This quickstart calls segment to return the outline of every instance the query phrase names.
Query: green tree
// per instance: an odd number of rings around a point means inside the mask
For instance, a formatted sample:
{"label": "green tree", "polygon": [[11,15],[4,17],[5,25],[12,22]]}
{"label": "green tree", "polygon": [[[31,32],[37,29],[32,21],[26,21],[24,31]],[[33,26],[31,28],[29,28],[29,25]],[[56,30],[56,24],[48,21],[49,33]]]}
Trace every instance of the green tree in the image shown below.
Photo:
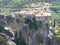
{"label": "green tree", "polygon": [[3,8],[2,13],[6,15],[9,15],[11,13],[9,8]]}
{"label": "green tree", "polygon": [[36,23],[36,18],[34,16],[32,20],[33,20],[33,28],[36,30],[38,30],[37,21]]}
{"label": "green tree", "polygon": [[34,16],[31,21],[31,19],[29,19],[29,17],[28,17],[26,18],[25,19],[25,23],[29,24],[29,28],[32,29],[36,30],[34,31],[38,30],[37,21],[36,23],[36,18]]}
{"label": "green tree", "polygon": [[[26,45],[26,42],[24,38],[21,34],[19,34],[17,32],[15,33],[15,40],[14,41],[17,45]],[[19,36],[18,35],[19,35]]]}
{"label": "green tree", "polygon": [[4,23],[1,19],[0,21],[0,31],[1,33],[4,29],[4,25],[3,27]]}
{"label": "green tree", "polygon": [[60,41],[60,28],[58,28],[55,32],[58,40]]}
{"label": "green tree", "polygon": [[25,19],[25,23],[28,24],[29,24],[29,28],[32,29],[32,23],[31,19],[28,18],[30,17],[26,17]]}

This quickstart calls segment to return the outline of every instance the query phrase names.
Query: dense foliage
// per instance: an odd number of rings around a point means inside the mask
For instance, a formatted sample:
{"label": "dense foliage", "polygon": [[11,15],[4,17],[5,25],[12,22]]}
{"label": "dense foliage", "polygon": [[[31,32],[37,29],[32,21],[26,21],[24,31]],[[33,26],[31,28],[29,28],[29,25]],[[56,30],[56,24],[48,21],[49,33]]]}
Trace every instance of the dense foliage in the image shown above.
{"label": "dense foliage", "polygon": [[26,5],[27,3],[27,5],[32,3],[35,2],[41,2],[39,1],[44,2],[59,2],[60,0],[0,0],[0,7],[4,7],[2,8],[6,7],[13,8],[24,7],[24,5]]}
{"label": "dense foliage", "polygon": [[[42,2],[49,2],[55,5],[59,5],[60,3],[59,4],[60,0],[0,0],[0,12],[1,12],[7,15],[10,14],[10,9],[15,9],[25,7],[31,4],[31,3]],[[56,10],[56,8],[53,8],[53,10]],[[7,14],[7,12],[8,12],[8,13]]]}
{"label": "dense foliage", "polygon": [[26,19],[25,17],[25,23],[28,24],[30,29],[38,30],[38,27],[36,23],[36,18],[34,16],[32,20],[28,18],[30,17],[27,17]]}
{"label": "dense foliage", "polygon": [[56,25],[60,25],[60,6],[59,5],[55,5],[57,6],[54,6],[51,8],[53,12],[52,11],[52,16],[51,17],[54,22],[55,19]]}
{"label": "dense foliage", "polygon": [[[14,42],[18,45],[27,45],[25,39],[22,35],[20,31],[19,34],[17,31],[15,34],[15,38]],[[18,35],[19,35],[19,36],[18,37]]]}
{"label": "dense foliage", "polygon": [[59,28],[54,32],[56,32],[57,36],[56,34],[58,40],[60,41],[60,28]]}
{"label": "dense foliage", "polygon": [[1,33],[4,29],[3,25],[4,25],[3,21],[0,20],[0,31]]}

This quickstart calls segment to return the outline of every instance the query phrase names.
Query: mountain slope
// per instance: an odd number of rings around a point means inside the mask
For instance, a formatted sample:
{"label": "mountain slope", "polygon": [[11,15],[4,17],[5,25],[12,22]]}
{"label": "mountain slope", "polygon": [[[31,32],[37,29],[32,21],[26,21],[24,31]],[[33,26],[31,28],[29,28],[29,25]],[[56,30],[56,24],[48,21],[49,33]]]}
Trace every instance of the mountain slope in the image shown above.
{"label": "mountain slope", "polygon": [[22,7],[27,4],[30,4],[34,2],[47,2],[56,3],[56,4],[60,2],[60,0],[0,0],[0,8],[4,7],[8,7],[12,8],[10,7],[14,8],[17,7],[15,8]]}

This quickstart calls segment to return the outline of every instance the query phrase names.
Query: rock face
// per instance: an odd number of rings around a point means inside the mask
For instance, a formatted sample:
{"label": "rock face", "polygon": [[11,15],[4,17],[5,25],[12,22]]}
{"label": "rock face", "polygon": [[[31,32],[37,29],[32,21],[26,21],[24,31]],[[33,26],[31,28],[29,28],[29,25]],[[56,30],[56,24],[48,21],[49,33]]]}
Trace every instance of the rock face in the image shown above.
{"label": "rock face", "polygon": [[10,39],[7,43],[7,45],[15,45],[17,44],[12,41]]}
{"label": "rock face", "polygon": [[5,43],[8,41],[8,36],[6,34],[2,33],[0,33],[0,42]]}
{"label": "rock face", "polygon": [[15,34],[14,33],[9,27],[5,27],[5,30],[3,30],[3,33],[9,36],[10,39],[14,38],[12,39],[14,39]]}
{"label": "rock face", "polygon": [[11,41],[7,35],[3,33],[0,33],[0,45],[17,45],[12,41]]}

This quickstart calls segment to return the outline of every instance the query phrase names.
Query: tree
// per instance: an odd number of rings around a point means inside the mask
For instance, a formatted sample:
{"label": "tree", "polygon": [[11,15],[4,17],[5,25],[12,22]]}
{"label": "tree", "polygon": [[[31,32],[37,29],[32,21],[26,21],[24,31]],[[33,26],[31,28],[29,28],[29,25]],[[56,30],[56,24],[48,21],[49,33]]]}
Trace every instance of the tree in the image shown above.
{"label": "tree", "polygon": [[28,24],[30,29],[34,29],[35,31],[38,30],[37,21],[36,23],[36,19],[37,18],[33,17],[32,20],[28,17],[25,18],[25,23]]}
{"label": "tree", "polygon": [[60,41],[60,28],[58,28],[55,32],[58,40]]}
{"label": "tree", "polygon": [[20,32],[19,34],[19,38],[17,33],[17,31],[15,34],[15,38],[14,42],[18,45],[26,45],[26,42],[24,38],[21,34]]}
{"label": "tree", "polygon": [[33,28],[36,30],[38,30],[37,21],[36,23],[36,19],[37,18],[33,17]]}
{"label": "tree", "polygon": [[51,0],[0,0],[0,6],[3,7],[9,7],[12,8],[10,7],[15,8],[25,7],[23,6],[28,5],[32,3],[41,2],[39,1],[44,2],[48,2],[46,1],[51,2],[53,1]]}
{"label": "tree", "polygon": [[20,41],[19,39],[19,45],[26,45],[26,42],[23,36]]}
{"label": "tree", "polygon": [[33,27],[31,19],[28,18],[30,17],[26,17],[25,19],[25,23],[28,24],[30,29],[32,29],[32,25]]}
{"label": "tree", "polygon": [[3,8],[1,12],[6,15],[9,15],[11,13],[9,8]]}
{"label": "tree", "polygon": [[0,21],[0,31],[1,33],[4,29],[4,23],[1,19]]}

